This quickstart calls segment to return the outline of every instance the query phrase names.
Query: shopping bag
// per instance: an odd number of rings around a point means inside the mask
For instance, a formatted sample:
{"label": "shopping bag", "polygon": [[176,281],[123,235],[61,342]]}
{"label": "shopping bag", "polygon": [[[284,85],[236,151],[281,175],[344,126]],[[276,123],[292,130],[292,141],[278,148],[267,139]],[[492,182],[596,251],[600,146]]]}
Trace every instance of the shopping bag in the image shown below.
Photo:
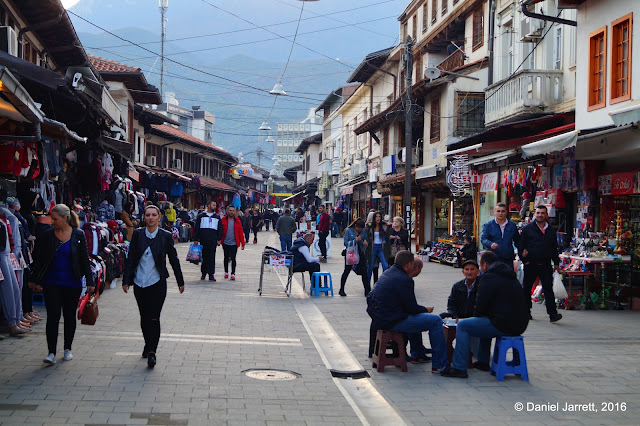
{"label": "shopping bag", "polygon": [[356,265],[358,264],[360,260],[360,256],[358,252],[358,249],[357,244],[353,244],[355,245],[348,246],[346,250],[346,264],[349,265]]}
{"label": "shopping bag", "polygon": [[186,259],[189,262],[194,262],[192,263],[202,262],[202,245],[196,245],[192,242],[189,247],[189,248]]}
{"label": "shopping bag", "polygon": [[542,293],[542,286],[543,285],[539,284],[533,289],[532,295],[531,297],[532,301],[537,303],[540,302]]}
{"label": "shopping bag", "polygon": [[553,291],[556,299],[564,299],[568,297],[568,294],[564,285],[562,279],[561,275],[557,272],[554,273],[553,282]]}

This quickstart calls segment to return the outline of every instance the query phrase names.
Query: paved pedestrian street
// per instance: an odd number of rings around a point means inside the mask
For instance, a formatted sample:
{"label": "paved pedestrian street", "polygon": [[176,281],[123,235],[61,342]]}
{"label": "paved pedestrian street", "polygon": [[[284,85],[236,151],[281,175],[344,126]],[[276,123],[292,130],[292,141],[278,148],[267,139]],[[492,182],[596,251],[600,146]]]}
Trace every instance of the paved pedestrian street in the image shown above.
{"label": "paved pedestrian street", "polygon": [[[432,374],[430,364],[408,365],[408,374],[389,366],[383,374],[373,370],[367,354],[370,323],[359,277],[351,275],[346,286],[347,297],[337,296],[343,264],[341,239],[333,239],[333,256],[321,268],[332,273],[335,296],[310,297],[302,291],[301,273],[296,274],[291,298],[284,293],[285,276],[266,268],[263,295],[257,295],[261,253],[265,243],[276,247],[276,233],[259,233],[260,243],[239,251],[237,282],[223,280],[221,251],[217,256],[217,282],[200,281],[200,267],[182,262],[187,287],[181,296],[172,277],[161,321],[162,333],[156,367],[150,371],[141,355],[143,343],[134,295],[118,289],[106,289],[99,302],[100,316],[95,326],[78,325],[71,362],[62,362],[60,337],[58,363],[48,367],[41,362],[46,353],[44,323],[36,324],[29,336],[0,340],[0,424],[147,424],[151,425],[240,424],[521,424],[640,424],[640,317],[638,311],[561,311],[564,319],[551,325],[542,305],[534,305],[533,319],[524,335],[530,382],[510,375],[501,383],[488,373],[470,369],[468,379],[447,378]],[[453,282],[463,277],[459,269],[428,263],[415,283],[419,302],[441,312],[446,310],[446,300]],[[334,378],[329,369],[352,372],[364,368],[371,378]],[[179,258],[185,259],[188,244],[179,244]],[[565,411],[565,403],[572,407],[591,411]],[[249,369],[273,370],[265,373],[257,372],[246,374]]]}

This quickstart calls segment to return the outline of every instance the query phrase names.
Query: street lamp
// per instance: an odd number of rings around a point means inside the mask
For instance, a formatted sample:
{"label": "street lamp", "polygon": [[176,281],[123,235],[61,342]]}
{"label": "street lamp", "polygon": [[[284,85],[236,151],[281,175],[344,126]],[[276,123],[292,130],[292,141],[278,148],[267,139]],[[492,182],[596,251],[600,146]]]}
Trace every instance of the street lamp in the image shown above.
{"label": "street lamp", "polygon": [[278,96],[284,96],[287,94],[286,93],[281,82],[281,80],[280,78],[276,84],[275,84],[273,88],[269,93]]}
{"label": "street lamp", "polygon": [[262,123],[258,130],[267,131],[271,130],[271,128],[268,123],[267,118],[265,118]]}
{"label": "street lamp", "polygon": [[275,139],[270,135],[266,138],[265,142],[270,143],[276,142],[275,141]]}

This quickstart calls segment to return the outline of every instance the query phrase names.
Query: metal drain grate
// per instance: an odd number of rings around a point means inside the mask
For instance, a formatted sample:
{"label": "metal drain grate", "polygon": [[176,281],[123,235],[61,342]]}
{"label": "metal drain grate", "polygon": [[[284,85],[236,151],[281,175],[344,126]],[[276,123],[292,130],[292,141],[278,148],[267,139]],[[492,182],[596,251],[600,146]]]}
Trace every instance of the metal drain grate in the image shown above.
{"label": "metal drain grate", "polygon": [[346,371],[330,370],[332,376],[338,378],[349,380],[361,379],[370,377],[369,373],[365,370],[351,371]]}
{"label": "metal drain grate", "polygon": [[286,370],[270,369],[249,369],[247,370],[241,371],[248,377],[260,380],[271,381],[283,381],[294,380],[302,376],[300,374],[295,372]]}

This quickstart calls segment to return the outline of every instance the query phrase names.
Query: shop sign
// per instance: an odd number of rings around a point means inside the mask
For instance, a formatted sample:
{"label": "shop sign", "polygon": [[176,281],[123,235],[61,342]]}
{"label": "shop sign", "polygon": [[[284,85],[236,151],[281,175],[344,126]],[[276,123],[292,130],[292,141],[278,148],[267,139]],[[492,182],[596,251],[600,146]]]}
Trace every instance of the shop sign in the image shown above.
{"label": "shop sign", "polygon": [[634,173],[620,173],[616,174],[611,174],[611,195],[623,195],[632,194],[634,191]]}
{"label": "shop sign", "polygon": [[611,195],[611,193],[612,175],[606,175],[602,176],[598,176],[598,194],[601,195]]}
{"label": "shop sign", "polygon": [[453,196],[462,196],[470,186],[470,173],[468,159],[468,155],[464,154],[456,155],[449,159],[449,163],[446,178],[446,182]]}
{"label": "shop sign", "polygon": [[482,174],[482,179],[481,183],[480,192],[485,192],[496,191],[498,187],[498,172],[494,172],[490,173]]}
{"label": "shop sign", "polygon": [[395,155],[390,155],[388,156],[383,157],[382,162],[382,173],[386,175],[389,174],[396,172]]}
{"label": "shop sign", "polygon": [[374,183],[378,181],[378,169],[376,168],[374,168],[369,170],[369,180],[367,180],[371,183]]}
{"label": "shop sign", "polygon": [[234,178],[238,179],[243,176],[253,176],[254,172],[250,166],[245,166],[243,167],[237,166],[229,169],[229,174]]}
{"label": "shop sign", "polygon": [[433,177],[437,176],[437,165],[433,164],[435,165],[423,166],[425,167],[416,168],[415,173],[415,178],[416,180]]}
{"label": "shop sign", "polygon": [[475,184],[481,184],[482,179],[480,173],[474,170],[470,172],[470,183]]}

